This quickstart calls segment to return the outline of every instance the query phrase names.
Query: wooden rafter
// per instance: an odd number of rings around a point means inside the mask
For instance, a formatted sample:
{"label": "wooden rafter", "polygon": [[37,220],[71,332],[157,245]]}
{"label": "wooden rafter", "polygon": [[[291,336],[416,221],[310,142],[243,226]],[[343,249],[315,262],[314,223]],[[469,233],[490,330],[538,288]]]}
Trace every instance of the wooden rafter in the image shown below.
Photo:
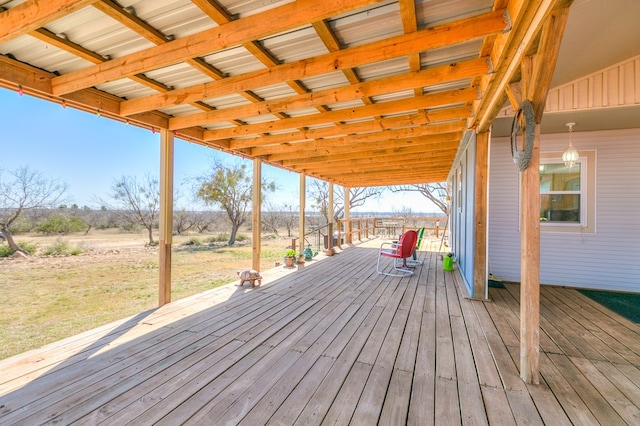
{"label": "wooden rafter", "polygon": [[45,26],[49,23],[67,14],[81,9],[99,0],[69,0],[47,1],[29,0],[3,12],[2,24],[0,27],[0,43],[4,43],[32,31]]}
{"label": "wooden rafter", "polygon": [[[261,156],[289,152],[293,149],[298,152],[302,150],[317,149],[326,149],[331,147],[346,146],[362,143],[382,142],[389,143],[400,140],[410,138],[414,138],[447,133],[461,132],[465,129],[465,125],[462,120],[454,121],[426,126],[419,126],[407,128],[388,130],[323,139],[317,139],[289,144],[268,145],[260,147],[255,147],[250,150],[250,155],[255,156]],[[232,146],[238,149],[236,143],[232,142]]]}
{"label": "wooden rafter", "polygon": [[376,2],[372,0],[327,0],[320,2],[313,0],[299,0],[267,11],[229,22],[209,30],[181,38],[119,58],[113,59],[103,64],[68,73],[53,80],[53,93],[58,95],[156,69],[182,62],[188,59],[216,52],[223,49],[259,39],[283,31],[295,28],[308,22],[320,20]]}
{"label": "wooden rafter", "polygon": [[218,121],[226,121],[236,118],[249,117],[288,111],[331,103],[359,100],[373,96],[402,91],[419,87],[422,94],[422,87],[440,83],[470,79],[489,70],[486,58],[479,58],[457,63],[444,65],[420,71],[380,79],[334,89],[329,89],[267,101],[212,111],[207,113],[193,114],[174,118],[170,120],[170,129],[177,129],[200,125]]}
{"label": "wooden rafter", "polygon": [[292,142],[309,141],[314,139],[320,142],[324,138],[331,138],[336,141],[335,137],[344,137],[344,135],[355,135],[359,133],[375,134],[386,130],[403,127],[418,128],[426,127],[425,132],[439,133],[441,129],[445,131],[458,131],[460,117],[467,117],[470,107],[462,105],[462,107],[444,108],[431,111],[421,111],[417,113],[409,114],[345,124],[341,124],[313,129],[309,129],[259,137],[238,139],[230,141],[230,148],[235,149],[245,149],[253,147],[252,152],[259,152],[260,147],[268,147],[272,149],[280,145],[286,147]]}
{"label": "wooden rafter", "polygon": [[[281,152],[267,155],[268,160],[276,162],[288,160],[292,160],[285,164],[290,166],[326,160],[331,161],[329,157],[333,156],[335,161],[345,158],[373,158],[379,155],[392,155],[401,152],[406,149],[410,149],[416,152],[426,153],[424,159],[437,151],[455,149],[461,133],[455,132],[441,135],[432,135],[388,141],[364,142],[341,145],[328,145],[324,147],[312,148],[299,148],[292,149],[287,152]],[[385,164],[388,159],[379,164]]]}
{"label": "wooden rafter", "polygon": [[[139,18],[133,13],[128,12],[119,5],[111,0],[101,0],[93,4],[94,7],[117,21],[123,25],[156,45],[167,43],[171,38],[153,27],[143,20]],[[141,73],[129,77],[135,81],[160,92],[164,93],[170,90],[167,86],[152,79]],[[209,76],[213,78],[220,76],[220,73],[211,66],[203,65],[199,58],[187,59],[187,63],[193,66]],[[214,109],[201,102],[197,101],[191,103],[192,106],[205,111],[209,111]],[[105,60],[97,63],[107,62]]]}
{"label": "wooden rafter", "polygon": [[[212,18],[217,24],[222,25],[232,21],[233,17],[226,12],[223,7],[213,0],[194,0],[193,2]],[[242,46],[258,60],[268,67],[272,67],[278,64],[278,60],[271,55],[259,42],[255,40],[243,42]],[[260,102],[262,99],[254,93],[248,90],[239,91],[239,94],[251,102]],[[288,84],[296,93],[306,93],[307,91],[298,81],[289,81]],[[230,120],[238,125],[242,122],[236,118]],[[281,113],[276,116],[280,118],[286,118]],[[188,62],[194,59],[187,59],[187,64]]]}
{"label": "wooden rafter", "polygon": [[454,106],[473,101],[478,93],[473,89],[460,89],[417,97],[363,106],[346,110],[335,110],[320,114],[307,115],[300,117],[289,118],[284,120],[272,121],[229,128],[206,131],[204,137],[208,140],[231,138],[285,130],[308,126],[321,125],[335,121],[344,121],[355,120],[370,117],[377,114],[389,114],[401,112],[409,112],[423,108],[431,108],[446,105]]}
{"label": "wooden rafter", "polygon": [[509,3],[509,15],[513,25],[512,31],[497,35],[491,56],[495,72],[482,78],[479,86],[483,96],[474,103],[474,116],[469,122],[469,127],[475,128],[479,131],[486,131],[502,106],[507,98],[506,89],[519,69],[522,58],[527,54],[528,49],[539,35],[546,18],[553,9],[562,9],[568,7],[573,0],[546,0],[533,2],[522,2],[514,1]]}
{"label": "wooden rafter", "polygon": [[308,59],[279,65],[266,70],[260,70],[211,82],[174,90],[167,93],[124,101],[121,106],[122,114],[126,115],[147,110],[159,109],[167,106],[235,93],[247,88],[256,88],[279,83],[285,81],[311,77],[332,72],[338,69],[351,68],[406,55],[416,52],[448,46],[499,32],[504,29],[503,12],[499,11],[464,19],[450,24],[438,26],[416,32],[333,52]]}

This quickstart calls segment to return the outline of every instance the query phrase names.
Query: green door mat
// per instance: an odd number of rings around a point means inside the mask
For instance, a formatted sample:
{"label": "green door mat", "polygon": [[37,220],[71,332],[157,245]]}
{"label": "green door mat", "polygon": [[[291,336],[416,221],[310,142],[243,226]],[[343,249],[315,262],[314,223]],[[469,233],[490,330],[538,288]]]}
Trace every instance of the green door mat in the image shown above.
{"label": "green door mat", "polygon": [[611,310],[633,322],[640,323],[640,294],[632,293],[623,293],[607,291],[583,290],[577,290],[581,293]]}

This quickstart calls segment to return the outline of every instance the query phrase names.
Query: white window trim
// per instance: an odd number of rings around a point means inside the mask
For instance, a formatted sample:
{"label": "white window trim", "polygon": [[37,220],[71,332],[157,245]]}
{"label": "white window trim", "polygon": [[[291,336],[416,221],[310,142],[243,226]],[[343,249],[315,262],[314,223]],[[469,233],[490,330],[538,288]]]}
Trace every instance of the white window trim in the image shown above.
{"label": "white window trim", "polygon": [[[581,233],[583,234],[596,232],[596,172],[596,165],[597,159],[596,150],[589,150],[581,149],[579,152],[580,156],[579,160],[582,166],[581,179],[581,189],[584,188],[581,192],[581,223],[548,222],[540,221],[540,232],[547,232],[572,233]],[[562,152],[540,152],[540,163],[551,162],[561,158]]]}
{"label": "white window trim", "polygon": [[[588,222],[588,211],[587,207],[588,193],[588,181],[587,177],[588,173],[588,163],[586,157],[580,157],[577,162],[580,164],[580,191],[549,191],[544,194],[562,194],[579,193],[580,197],[580,213],[579,222],[568,222],[540,221],[541,227],[563,226],[568,226],[582,228],[587,226]],[[543,157],[541,154],[540,164],[562,164],[562,160],[555,157]]]}

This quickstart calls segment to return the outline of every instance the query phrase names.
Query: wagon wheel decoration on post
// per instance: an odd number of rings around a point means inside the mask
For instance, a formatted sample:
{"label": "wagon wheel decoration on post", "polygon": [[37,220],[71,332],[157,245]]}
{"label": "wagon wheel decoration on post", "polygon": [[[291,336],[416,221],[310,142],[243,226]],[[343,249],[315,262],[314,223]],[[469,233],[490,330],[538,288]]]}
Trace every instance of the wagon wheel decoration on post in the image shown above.
{"label": "wagon wheel decoration on post", "polygon": [[[511,151],[513,160],[521,172],[528,167],[531,159],[535,134],[535,124],[533,107],[530,101],[525,99],[521,104],[515,115],[512,123],[511,136]],[[518,134],[522,131],[524,135],[524,150],[518,150]],[[524,120],[524,128],[520,125]]]}

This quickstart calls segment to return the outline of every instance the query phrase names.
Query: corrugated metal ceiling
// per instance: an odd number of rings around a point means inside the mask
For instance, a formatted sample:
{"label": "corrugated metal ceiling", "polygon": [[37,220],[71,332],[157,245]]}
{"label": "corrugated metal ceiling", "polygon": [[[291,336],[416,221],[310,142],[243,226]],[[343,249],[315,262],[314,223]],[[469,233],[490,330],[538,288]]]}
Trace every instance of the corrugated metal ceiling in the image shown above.
{"label": "corrugated metal ceiling", "polygon": [[[387,154],[367,150],[361,143],[354,143],[354,164],[367,157],[368,167],[344,177],[338,168],[334,171],[304,163],[318,153],[317,144],[327,144],[326,152],[337,160],[346,155],[343,148],[334,150],[330,141],[339,136],[374,131],[353,123],[372,122],[389,117],[402,118],[387,128],[378,126],[379,131],[410,126],[408,116],[465,105],[467,113],[460,116],[450,114],[437,123],[460,123],[471,115],[472,96],[455,97],[454,92],[477,85],[480,78],[489,71],[489,66],[451,80],[447,75],[460,63],[479,57],[498,30],[487,31],[487,36],[473,36],[448,44],[444,41],[431,49],[427,32],[422,40],[403,40],[404,34],[442,24],[450,25],[469,17],[489,16],[494,4],[492,0],[453,0],[360,2],[345,1],[359,6],[344,6],[344,11],[323,19],[311,19],[297,26],[281,28],[278,21],[264,22],[265,36],[220,49],[213,47],[207,53],[166,65],[155,66],[115,79],[102,79],[100,65],[152,51],[154,47],[197,35],[207,30],[226,27],[253,15],[262,17],[269,10],[290,6],[295,2],[265,0],[245,1],[215,0],[217,12],[212,10],[213,0],[99,0],[52,20],[38,30],[28,31],[16,37],[6,37],[0,45],[0,53],[12,60],[61,76],[68,76],[96,66],[96,89],[115,97],[108,102],[121,102],[120,110],[102,106],[105,115],[150,127],[173,127],[179,137],[231,151],[234,138],[254,138],[258,149],[261,145],[273,146],[275,154],[288,146],[300,152],[300,162],[287,164],[274,160],[271,153],[257,155],[265,161],[347,186],[416,183],[421,179],[413,173],[402,174],[402,167],[390,166],[404,150],[397,145],[391,145]],[[432,165],[424,154],[424,182],[445,179],[456,150],[449,146]],[[421,84],[403,85],[396,77],[412,78],[420,70],[437,70]],[[69,94],[61,93],[57,98],[91,111],[92,103],[76,105]],[[217,120],[212,112],[226,109],[237,115]],[[129,100],[139,100],[134,114],[122,113],[122,106],[133,107]],[[452,141],[460,141],[463,126],[449,132]],[[323,136],[316,138],[305,133],[305,129],[323,129]],[[254,148],[244,147],[235,151],[249,157],[254,156]],[[393,52],[398,45],[416,54],[417,62],[409,54]],[[8,10],[20,6],[21,1],[0,2]],[[437,122],[424,119],[413,126],[424,127]],[[238,87],[231,92],[221,88],[228,82]],[[358,46],[373,46],[369,54],[357,50]],[[418,146],[415,140],[405,140],[406,147]],[[399,39],[383,47],[379,43],[393,38]],[[425,49],[412,47],[411,43],[425,43]],[[408,152],[417,161],[422,154]],[[315,94],[326,101],[314,102]],[[435,96],[447,93],[439,102]],[[269,136],[260,144],[259,136]],[[338,56],[351,50],[353,55]],[[344,67],[341,61],[354,63]],[[313,146],[302,141],[316,141]]]}

